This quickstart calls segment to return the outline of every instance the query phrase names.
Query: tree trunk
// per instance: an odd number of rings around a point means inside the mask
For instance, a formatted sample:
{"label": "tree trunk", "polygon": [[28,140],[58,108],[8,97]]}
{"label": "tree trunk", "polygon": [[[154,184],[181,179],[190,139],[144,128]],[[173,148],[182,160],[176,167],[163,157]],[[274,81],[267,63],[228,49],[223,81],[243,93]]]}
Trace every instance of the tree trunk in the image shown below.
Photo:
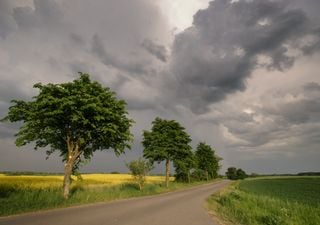
{"label": "tree trunk", "polygon": [[142,188],[142,185],[139,181],[139,189],[141,192]]}
{"label": "tree trunk", "polygon": [[68,150],[68,154],[64,170],[63,190],[63,195],[65,199],[68,199],[69,197],[70,191],[71,177],[74,164],[79,156],[80,156],[81,152],[79,149],[79,143],[77,142],[72,142],[70,136],[67,136],[66,142],[67,144]]}
{"label": "tree trunk", "polygon": [[166,159],[166,181],[165,179],[166,184],[166,188],[170,187],[169,186],[169,182],[170,170],[170,166],[169,161],[170,163],[169,159]]}
{"label": "tree trunk", "polygon": [[188,180],[188,184],[189,183],[191,182],[190,175],[190,170],[188,170],[187,176]]}
{"label": "tree trunk", "polygon": [[208,182],[209,180],[209,175],[207,170],[206,172],[206,178]]}
{"label": "tree trunk", "polygon": [[65,199],[68,199],[69,197],[70,189],[71,177],[73,164],[74,163],[70,160],[69,159],[65,165],[64,172],[63,189],[63,195]]}

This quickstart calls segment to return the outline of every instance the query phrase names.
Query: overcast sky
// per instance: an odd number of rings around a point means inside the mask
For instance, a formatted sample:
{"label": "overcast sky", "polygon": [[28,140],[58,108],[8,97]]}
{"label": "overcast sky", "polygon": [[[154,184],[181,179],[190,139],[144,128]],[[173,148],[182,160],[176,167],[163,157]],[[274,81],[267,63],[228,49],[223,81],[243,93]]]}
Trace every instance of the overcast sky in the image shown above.
{"label": "overcast sky", "polygon": [[[185,127],[193,139],[193,148],[200,140],[209,143],[223,159],[221,174],[230,166],[240,167],[248,172],[267,173],[293,173],[305,171],[320,171],[320,13],[320,0],[217,0],[210,2],[206,0],[96,0],[92,1],[82,0],[0,0],[0,118],[5,116],[12,99],[30,100],[37,92],[32,87],[34,83],[59,83],[71,81],[78,77],[77,72],[89,73],[94,79],[109,87],[128,103],[129,114],[136,122],[132,129],[135,139],[132,149],[118,159],[112,151],[96,153],[91,162],[82,168],[82,172],[94,172],[127,171],[124,163],[142,156],[141,135],[143,130],[151,127],[150,123],[157,116],[168,119],[175,119]],[[63,172],[63,165],[57,153],[46,160],[45,150],[34,151],[32,145],[18,148],[14,145],[14,136],[20,124],[0,123],[0,171],[18,170],[31,171]],[[160,165],[154,172],[163,171]]]}

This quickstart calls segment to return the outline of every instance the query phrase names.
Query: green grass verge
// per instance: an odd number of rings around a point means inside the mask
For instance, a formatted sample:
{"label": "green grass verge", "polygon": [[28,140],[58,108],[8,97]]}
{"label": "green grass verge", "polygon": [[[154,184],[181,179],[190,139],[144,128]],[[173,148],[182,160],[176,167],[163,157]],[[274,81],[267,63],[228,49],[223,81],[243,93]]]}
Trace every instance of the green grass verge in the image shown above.
{"label": "green grass verge", "polygon": [[27,212],[72,206],[89,203],[104,202],[121,199],[158,194],[186,188],[197,185],[203,184],[208,182],[183,183],[171,182],[169,188],[166,188],[163,183],[155,184],[146,184],[143,190],[139,191],[136,185],[131,183],[111,186],[98,185],[94,187],[81,183],[74,184],[71,190],[71,197],[66,201],[62,196],[62,189],[57,187],[53,188],[41,188],[37,189],[31,188],[20,188],[17,186],[10,186],[0,185],[0,216],[5,216]]}
{"label": "green grass verge", "polygon": [[219,193],[211,196],[208,200],[209,209],[227,224],[260,225],[320,225],[320,177],[303,177],[299,178],[295,177],[293,178],[259,179],[246,180],[235,183]]}

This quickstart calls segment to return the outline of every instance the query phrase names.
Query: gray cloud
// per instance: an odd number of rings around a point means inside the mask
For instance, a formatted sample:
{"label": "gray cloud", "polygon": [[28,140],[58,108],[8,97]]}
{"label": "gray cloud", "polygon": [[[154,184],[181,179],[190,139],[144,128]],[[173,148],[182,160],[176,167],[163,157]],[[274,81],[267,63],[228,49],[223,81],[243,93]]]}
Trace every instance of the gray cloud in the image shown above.
{"label": "gray cloud", "polygon": [[53,29],[59,29],[63,23],[63,17],[64,15],[58,3],[54,1],[48,1],[34,0],[34,10],[30,6],[20,7],[15,7],[13,10],[13,16],[20,29],[26,30],[39,28],[43,29],[47,29],[49,31]]}
{"label": "gray cloud", "polygon": [[232,2],[228,0],[217,0],[210,3],[209,8],[199,11],[194,17],[193,26],[176,36],[172,51],[171,71],[177,78],[178,85],[177,94],[182,101],[196,112],[201,113],[207,111],[210,104],[225,99],[227,94],[245,90],[246,86],[246,80],[256,68],[263,67],[273,70],[283,71],[291,67],[297,57],[289,53],[293,49],[301,52],[307,46],[313,49],[314,45],[320,38],[317,36],[317,41],[296,47],[295,43],[304,39],[309,35],[313,35],[319,24],[314,24],[309,21],[307,12],[302,9],[290,8],[290,4],[285,1],[269,1],[261,0]]}
{"label": "gray cloud", "polygon": [[[143,74],[149,73],[148,72],[148,65],[146,62],[140,61],[135,61],[129,60],[131,61],[125,61],[128,59],[123,58],[119,58],[115,55],[112,55],[107,52],[100,37],[98,35],[94,35],[93,37],[92,44],[92,50],[93,54],[98,56],[99,58],[105,65],[114,67],[118,69],[123,70],[130,73]],[[134,56],[130,58],[134,59]]]}
{"label": "gray cloud", "polygon": [[320,91],[320,85],[318,83],[314,82],[310,82],[304,85],[304,90],[309,91]]}
{"label": "gray cloud", "polygon": [[166,49],[165,46],[164,46],[154,43],[152,40],[146,39],[142,42],[142,47],[144,47],[149,53],[153,55],[160,60],[164,62],[168,61],[167,60],[168,54]]}
{"label": "gray cloud", "polygon": [[220,119],[220,122],[227,128],[229,133],[235,138],[242,141],[230,143],[232,147],[254,148],[270,146],[280,151],[282,149],[293,148],[288,152],[292,152],[299,145],[304,145],[304,149],[311,147],[312,151],[316,151],[320,143],[319,139],[316,138],[320,136],[320,100],[320,92],[313,94],[303,93],[303,88],[311,85],[306,84],[301,89],[290,93],[287,92],[283,93],[272,94],[265,98],[260,99],[260,106],[250,105],[252,113],[248,114],[252,119],[247,121],[242,120],[242,114],[244,112],[235,113],[233,118]]}

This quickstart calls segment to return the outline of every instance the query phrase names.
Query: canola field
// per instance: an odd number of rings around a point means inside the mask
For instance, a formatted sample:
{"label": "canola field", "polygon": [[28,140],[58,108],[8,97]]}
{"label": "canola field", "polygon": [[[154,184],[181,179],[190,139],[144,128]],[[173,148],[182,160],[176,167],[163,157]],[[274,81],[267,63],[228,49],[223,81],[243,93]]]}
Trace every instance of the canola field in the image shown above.
{"label": "canola field", "polygon": [[[1,196],[1,189],[10,187],[18,189],[39,189],[54,188],[58,188],[62,186],[63,176],[61,175],[44,175],[46,176],[38,175],[22,175],[20,176],[0,174],[0,198]],[[78,181],[76,177],[72,177],[74,181],[72,185],[77,185],[81,184],[89,187],[102,186],[110,186],[130,183],[134,183],[132,176],[128,174],[84,174],[80,176],[84,179],[82,181]],[[162,176],[147,176],[146,182],[150,184],[155,183],[159,183],[163,182],[165,178]],[[170,179],[173,180],[173,178]]]}

